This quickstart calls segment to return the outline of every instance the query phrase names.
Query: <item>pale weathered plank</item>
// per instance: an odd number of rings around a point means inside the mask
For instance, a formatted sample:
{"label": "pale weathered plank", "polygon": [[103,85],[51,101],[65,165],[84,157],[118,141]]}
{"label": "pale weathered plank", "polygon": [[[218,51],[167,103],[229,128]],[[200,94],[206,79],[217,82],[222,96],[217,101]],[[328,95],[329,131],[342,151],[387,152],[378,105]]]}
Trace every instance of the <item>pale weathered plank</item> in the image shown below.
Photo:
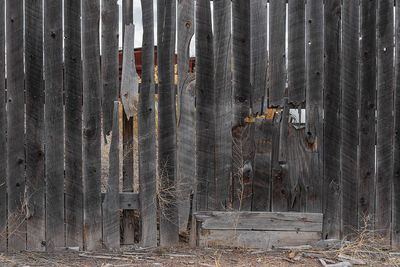
{"label": "pale weathered plank", "polygon": [[109,177],[107,182],[105,198],[102,205],[103,211],[102,215],[103,221],[103,243],[107,249],[120,249],[120,214],[119,210],[120,206],[119,201],[119,153],[119,138],[120,134],[119,129],[119,101],[114,101],[114,111],[112,133],[112,137],[110,146],[109,161]]}
{"label": "pale weathered plank", "polygon": [[196,206],[194,210],[213,210],[216,208],[215,197],[215,127],[215,105],[214,78],[213,35],[212,31],[210,1],[206,0],[197,0],[196,5],[196,103],[196,180],[197,184],[196,199]]}
{"label": "pale weathered plank", "polygon": [[358,165],[359,169],[358,200],[359,225],[363,225],[363,218],[371,217],[368,223],[369,229],[373,229],[375,208],[375,133],[376,129],[375,120],[376,98],[376,15],[376,1],[361,1],[360,6],[361,10],[360,27],[361,38],[360,43],[360,96],[359,135],[359,161]]}
{"label": "pale weathered plank", "polygon": [[101,0],[101,17],[102,27],[101,42],[102,44],[101,49],[102,61],[101,59],[102,81],[102,115],[103,135],[106,141],[106,137],[110,132],[113,125],[113,102],[118,100],[119,84],[119,57],[118,53],[119,49],[119,8],[117,0]]}
{"label": "pale weathered plank", "polygon": [[[6,190],[7,170],[7,149],[6,151],[7,145],[6,135],[7,129],[6,113],[5,92],[5,49],[1,49],[0,52],[0,156],[3,160],[0,163],[0,234],[0,251],[6,251],[7,247],[7,199]],[[5,48],[5,0],[0,0],[0,47]]]}
{"label": "pale weathered plank", "polygon": [[189,52],[190,44],[194,31],[194,0],[180,0],[177,7],[178,19],[177,23],[178,35],[177,49],[178,57],[178,68],[177,111],[177,178],[179,230],[184,232],[187,228],[191,203],[191,194],[194,190],[195,168],[195,157],[193,157],[195,150],[195,87],[194,76],[189,74]]}
{"label": "pale weathered plank", "polygon": [[64,13],[65,57],[64,61],[65,79],[65,172],[65,212],[66,234],[66,247],[78,247],[83,248],[83,195],[82,172],[82,73],[81,50],[81,0],[65,0],[64,5],[65,10]]}
{"label": "pale weathered plank", "polygon": [[319,213],[282,212],[248,212],[244,211],[238,212],[219,212],[216,211],[212,212],[201,212],[195,215],[196,220],[201,222],[201,228],[207,230],[235,230],[270,231],[285,231],[308,232],[321,232],[323,219],[323,214]]}
{"label": "pale weathered plank", "polygon": [[232,91],[231,80],[231,5],[231,0],[225,0],[221,1],[215,1],[213,6],[214,10],[213,14],[214,24],[214,44],[215,66],[214,70],[215,74],[214,82],[215,90],[215,110],[216,114],[215,145],[215,168],[216,190],[216,209],[224,209],[230,205],[230,193],[228,189],[230,185],[232,166],[232,149],[231,118],[232,104],[231,95]]}
{"label": "pale weathered plank", "polygon": [[101,240],[102,236],[101,219],[101,105],[100,60],[99,35],[100,5],[99,0],[82,0],[82,35],[83,75],[83,177],[84,199],[84,245],[87,250],[95,250],[101,248],[102,244]]}
{"label": "pale weathered plank", "polygon": [[282,106],[283,97],[285,96],[286,84],[286,60],[285,41],[286,19],[286,0],[275,0],[270,2],[269,7],[269,78],[269,107],[277,107]]}
{"label": "pale weathered plank", "polygon": [[153,0],[141,0],[142,7],[143,33],[142,64],[142,83],[139,98],[138,123],[139,139],[139,194],[140,198],[141,232],[141,246],[146,247],[155,247],[157,244],[156,205],[156,166],[155,112],[154,85],[154,25]]}
{"label": "pale weathered plank", "polygon": [[46,248],[42,241],[46,240],[45,233],[45,192],[44,153],[44,100],[43,63],[43,1],[39,0],[27,1],[25,4],[25,53],[26,75],[25,88],[26,86],[26,181],[27,203],[27,250],[42,251]]}
{"label": "pale weathered plank", "polygon": [[305,0],[294,0],[292,1],[288,1],[288,90],[289,106],[296,107],[304,105],[305,101],[306,84],[305,59],[305,44],[306,46],[305,37]]}
{"label": "pale weathered plank", "polygon": [[342,194],[341,192],[343,236],[347,236],[353,234],[358,225],[358,216],[354,213],[357,209],[357,175],[358,129],[358,97],[358,74],[359,66],[358,62],[359,54],[359,3],[356,1],[343,1],[342,34],[342,48],[341,55],[342,59],[341,70],[341,120],[341,184]]}
{"label": "pale weathered plank", "polygon": [[176,192],[176,172],[177,168],[176,159],[176,113],[174,75],[176,31],[176,0],[157,0],[157,10],[164,12],[157,12],[157,28],[158,44],[157,46],[158,84],[158,163],[159,177],[160,181],[159,186],[160,196],[158,200],[159,215],[160,221],[160,246],[173,246],[177,245],[179,241],[178,212],[176,202],[177,197]]}
{"label": "pale weathered plank", "polygon": [[24,201],[25,179],[24,130],[24,79],[20,78],[24,76],[23,49],[23,9],[23,1],[6,0],[6,45],[7,67],[7,145],[7,181],[8,203],[8,251],[18,251],[26,249],[26,229],[25,214],[22,207]]}
{"label": "pale weathered plank", "polygon": [[308,144],[312,149],[310,173],[305,183],[307,189],[306,212],[322,212],[322,195],[321,191],[322,187],[321,178],[323,174],[323,164],[322,160],[323,156],[323,84],[324,58],[324,35],[323,18],[324,8],[323,1],[307,1],[307,22],[306,26],[307,34],[307,40],[309,44],[306,49],[307,75],[306,102],[306,122],[307,140]]}
{"label": "pale weathered plank", "polygon": [[377,138],[376,153],[377,157],[376,198],[375,202],[376,220],[375,228],[383,237],[390,238],[391,209],[391,197],[393,169],[393,154],[392,150],[393,146],[393,97],[393,55],[394,51],[393,36],[393,2],[380,0],[377,3],[377,79]]}
{"label": "pale weathered plank", "polygon": [[252,0],[250,3],[250,10],[251,24],[250,28],[251,34],[251,76],[250,80],[252,89],[251,96],[251,102],[252,112],[255,114],[263,114],[268,108],[264,107],[264,103],[268,103],[267,96],[267,66],[268,60],[267,31],[268,26],[267,13],[267,0]]}

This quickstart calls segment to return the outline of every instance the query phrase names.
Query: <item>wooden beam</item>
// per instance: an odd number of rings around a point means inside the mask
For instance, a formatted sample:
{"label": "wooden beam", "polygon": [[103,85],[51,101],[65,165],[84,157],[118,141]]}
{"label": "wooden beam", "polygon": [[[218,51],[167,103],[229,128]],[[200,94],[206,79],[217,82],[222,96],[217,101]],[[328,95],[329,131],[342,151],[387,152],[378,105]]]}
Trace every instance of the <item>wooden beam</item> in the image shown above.
{"label": "wooden beam", "polygon": [[[6,185],[7,181],[7,143],[6,134],[7,130],[5,92],[5,50],[1,48],[0,53],[0,126],[0,156],[3,160],[0,163],[0,230],[3,234],[0,237],[0,251],[6,251],[7,249],[7,195],[6,197],[7,189]],[[0,47],[5,47],[5,0],[0,0]]]}

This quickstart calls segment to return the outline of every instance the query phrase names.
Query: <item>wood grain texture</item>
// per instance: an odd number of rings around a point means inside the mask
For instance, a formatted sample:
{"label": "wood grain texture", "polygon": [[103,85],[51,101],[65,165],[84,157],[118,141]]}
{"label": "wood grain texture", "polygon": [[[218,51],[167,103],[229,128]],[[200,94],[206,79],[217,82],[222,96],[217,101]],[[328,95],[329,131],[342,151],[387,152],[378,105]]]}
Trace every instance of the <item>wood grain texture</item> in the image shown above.
{"label": "wood grain texture", "polygon": [[336,238],[340,238],[341,231],[340,216],[340,155],[341,133],[340,129],[341,125],[340,110],[341,106],[340,89],[340,65],[341,41],[340,37],[341,25],[341,0],[330,0],[325,3],[324,13],[325,19],[324,30],[325,56],[324,87],[325,85],[324,100],[325,119],[324,130],[324,168],[323,193],[326,197],[324,198],[323,209],[325,216],[323,235],[323,239]]}
{"label": "wood grain texture", "polygon": [[119,48],[119,8],[117,0],[101,0],[101,17],[102,27],[101,42],[102,44],[101,49],[102,61],[101,59],[102,81],[102,113],[103,133],[104,139],[110,132],[113,125],[113,102],[118,100],[119,84],[119,54],[118,56]]}
{"label": "wood grain texture", "polygon": [[113,118],[112,137],[110,146],[109,161],[109,177],[107,182],[105,198],[102,205],[103,211],[102,215],[103,221],[103,244],[108,249],[120,249],[120,211],[119,213],[120,206],[119,199],[120,201],[119,190],[119,135],[120,137],[119,128],[119,102],[115,101],[113,110],[114,114]]}
{"label": "wood grain texture", "polygon": [[64,15],[65,54],[64,58],[65,78],[64,84],[65,88],[65,194],[65,212],[66,234],[66,247],[78,247],[83,248],[83,194],[82,171],[82,71],[81,48],[81,0],[65,0],[64,5],[65,10]]}
{"label": "wood grain texture", "polygon": [[[1,49],[0,52],[0,126],[0,157],[4,159],[0,163],[0,230],[3,234],[0,237],[0,251],[6,251],[7,247],[7,188],[6,184],[7,180],[7,139],[6,137],[7,129],[5,91],[5,49]],[[0,0],[0,47],[5,48],[5,0]]]}
{"label": "wood grain texture", "polygon": [[213,35],[212,31],[210,1],[206,0],[197,0],[196,5],[196,103],[196,179],[197,185],[195,210],[215,210],[216,206],[215,199],[216,190],[215,185],[215,104],[214,79]]}
{"label": "wood grain texture", "polygon": [[348,236],[354,232],[358,225],[358,216],[353,213],[357,210],[357,178],[358,126],[358,112],[356,112],[358,105],[358,92],[359,54],[359,3],[355,1],[343,1],[342,36],[342,41],[341,88],[342,92],[341,99],[341,163],[342,215],[343,235]]}
{"label": "wood grain texture", "polygon": [[139,194],[140,198],[141,232],[141,247],[155,247],[157,244],[156,205],[156,160],[155,117],[154,80],[154,25],[153,0],[141,0],[142,7],[143,33],[142,64],[142,81],[139,99],[138,124],[139,138]]}
{"label": "wood grain texture", "polygon": [[[139,208],[139,194],[136,192],[119,192],[119,209],[124,210],[138,210]],[[105,200],[106,193],[102,193],[101,195],[102,199],[102,203],[104,203],[104,198]]]}
{"label": "wood grain texture", "polygon": [[270,108],[283,106],[283,98],[286,94],[286,59],[285,42],[286,20],[286,0],[275,0],[270,2],[269,7],[269,72],[269,106]]}
{"label": "wood grain texture", "polygon": [[98,31],[100,16],[100,4],[99,0],[82,0],[82,42],[83,68],[83,177],[84,199],[84,231],[85,249],[90,250],[100,249],[102,247],[101,222],[101,116],[101,101],[100,62],[99,31]]}
{"label": "wood grain texture", "polygon": [[8,102],[7,107],[7,173],[8,211],[8,251],[18,251],[26,249],[26,227],[25,214],[22,207],[24,201],[25,179],[24,130],[24,78],[24,73],[23,42],[23,1],[6,0],[6,26],[7,30],[6,35],[7,85],[7,98]]}
{"label": "wood grain texture", "polygon": [[393,169],[393,129],[394,125],[393,114],[393,58],[394,49],[393,40],[393,3],[389,1],[383,1],[381,0],[377,2],[377,36],[378,38],[377,45],[377,131],[376,159],[377,165],[376,192],[375,208],[376,212],[376,221],[375,228],[383,237],[390,238],[391,211],[391,197]]}
{"label": "wood grain texture", "polygon": [[268,32],[267,30],[268,26],[267,13],[267,0],[252,0],[250,3],[250,11],[251,23],[250,27],[251,35],[251,69],[250,73],[251,77],[250,80],[252,89],[251,96],[251,102],[252,112],[255,114],[261,114],[266,111],[267,107],[264,107],[264,103],[268,103],[267,90],[267,74],[268,52],[267,36]]}
{"label": "wood grain texture", "polygon": [[186,231],[188,224],[191,202],[190,197],[194,189],[195,169],[195,157],[192,156],[195,154],[195,86],[194,75],[189,75],[189,55],[190,43],[194,34],[194,0],[179,0],[177,8],[177,30],[178,40],[177,44],[178,64],[177,114],[177,174],[178,206],[179,228],[180,232]]}
{"label": "wood grain texture", "polygon": [[213,14],[214,26],[214,46],[215,66],[214,70],[215,102],[216,121],[215,138],[215,168],[216,190],[216,209],[224,209],[230,205],[230,195],[229,191],[232,168],[232,146],[231,123],[232,102],[231,99],[232,90],[231,81],[231,26],[231,0],[224,0],[222,1],[215,1],[213,6],[214,10]]}
{"label": "wood grain texture", "polygon": [[288,1],[288,90],[289,106],[296,107],[303,106],[305,102],[306,85],[305,54],[305,0],[295,0],[293,1]]}
{"label": "wood grain texture", "polygon": [[161,194],[159,201],[160,233],[160,246],[176,246],[179,242],[178,216],[176,193],[176,172],[177,168],[176,157],[176,106],[175,102],[176,96],[175,92],[174,77],[176,30],[176,0],[171,0],[167,1],[163,0],[157,0],[157,29],[158,43],[157,47],[158,83],[158,163],[159,175],[160,183],[159,188]]}
{"label": "wood grain texture", "polygon": [[376,127],[375,123],[376,95],[376,11],[376,1],[364,1],[360,1],[360,31],[362,39],[360,41],[360,75],[359,80],[360,96],[359,135],[359,161],[358,165],[359,169],[358,200],[359,225],[363,224],[362,218],[370,217],[369,225],[369,229],[373,229],[374,224],[375,202],[375,135]]}
{"label": "wood grain texture", "polygon": [[46,240],[45,231],[45,191],[44,150],[44,97],[43,66],[43,1],[36,0],[25,2],[25,53],[26,75],[25,88],[26,86],[26,181],[27,203],[27,249],[35,251],[43,251],[45,247],[42,242]]}
{"label": "wood grain texture", "polygon": [[322,160],[323,156],[323,93],[324,49],[323,20],[324,6],[322,1],[309,1],[307,4],[307,37],[309,44],[306,50],[307,54],[307,78],[306,101],[306,120],[307,141],[309,146],[312,147],[313,153],[311,160],[310,173],[308,179],[305,183],[307,187],[306,212],[322,212],[322,199],[321,188],[322,190],[323,164]]}

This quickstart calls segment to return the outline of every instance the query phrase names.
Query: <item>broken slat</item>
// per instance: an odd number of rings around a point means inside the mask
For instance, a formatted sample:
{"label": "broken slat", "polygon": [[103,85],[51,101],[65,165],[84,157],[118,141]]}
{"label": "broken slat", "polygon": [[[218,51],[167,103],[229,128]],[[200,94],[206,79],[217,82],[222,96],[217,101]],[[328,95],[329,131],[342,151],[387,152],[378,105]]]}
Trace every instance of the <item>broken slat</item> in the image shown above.
{"label": "broken slat", "polygon": [[[119,205],[118,209],[125,210],[138,210],[139,208],[139,194],[136,192],[120,192],[119,195]],[[104,202],[105,197],[105,193],[102,193],[102,202]]]}

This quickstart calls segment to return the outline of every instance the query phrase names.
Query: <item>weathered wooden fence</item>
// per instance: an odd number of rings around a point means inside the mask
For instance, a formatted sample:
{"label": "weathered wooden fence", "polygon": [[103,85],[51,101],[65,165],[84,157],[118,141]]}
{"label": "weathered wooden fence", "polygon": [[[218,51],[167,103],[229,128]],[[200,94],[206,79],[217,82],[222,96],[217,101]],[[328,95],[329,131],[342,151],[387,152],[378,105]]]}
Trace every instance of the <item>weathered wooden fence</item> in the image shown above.
{"label": "weathered wooden fence", "polygon": [[[134,92],[137,88],[133,48],[133,0],[122,0],[122,22],[127,34],[119,37],[119,6],[116,0],[65,0],[63,9],[61,0],[0,0],[0,48],[0,99],[0,246],[0,251],[49,250],[72,247],[90,250],[114,248],[133,243],[137,231],[142,246],[175,245],[179,242],[178,232],[187,230],[190,212],[219,210],[315,212],[324,214],[322,238],[344,238],[362,226],[376,231],[395,247],[400,245],[400,8],[394,1],[288,0],[222,0],[211,2],[207,0],[157,0],[157,14],[153,9],[153,0],[142,0],[143,38],[140,93]],[[110,154],[109,177],[102,193],[101,160],[102,153]],[[126,38],[121,93],[120,84],[118,40]],[[196,61],[195,74],[189,72],[189,49],[196,33]],[[154,32],[158,38],[157,55],[158,86],[155,92]],[[139,192],[134,192],[134,162],[139,162]],[[102,151],[102,135],[112,134],[110,151]],[[294,109],[300,114],[305,109],[305,122],[292,120]],[[123,139],[120,147],[120,100],[124,103],[122,119]],[[136,126],[138,130],[138,158],[134,158],[134,143]],[[178,81],[174,83],[175,50],[177,54]],[[119,161],[124,165],[120,174]]]}

